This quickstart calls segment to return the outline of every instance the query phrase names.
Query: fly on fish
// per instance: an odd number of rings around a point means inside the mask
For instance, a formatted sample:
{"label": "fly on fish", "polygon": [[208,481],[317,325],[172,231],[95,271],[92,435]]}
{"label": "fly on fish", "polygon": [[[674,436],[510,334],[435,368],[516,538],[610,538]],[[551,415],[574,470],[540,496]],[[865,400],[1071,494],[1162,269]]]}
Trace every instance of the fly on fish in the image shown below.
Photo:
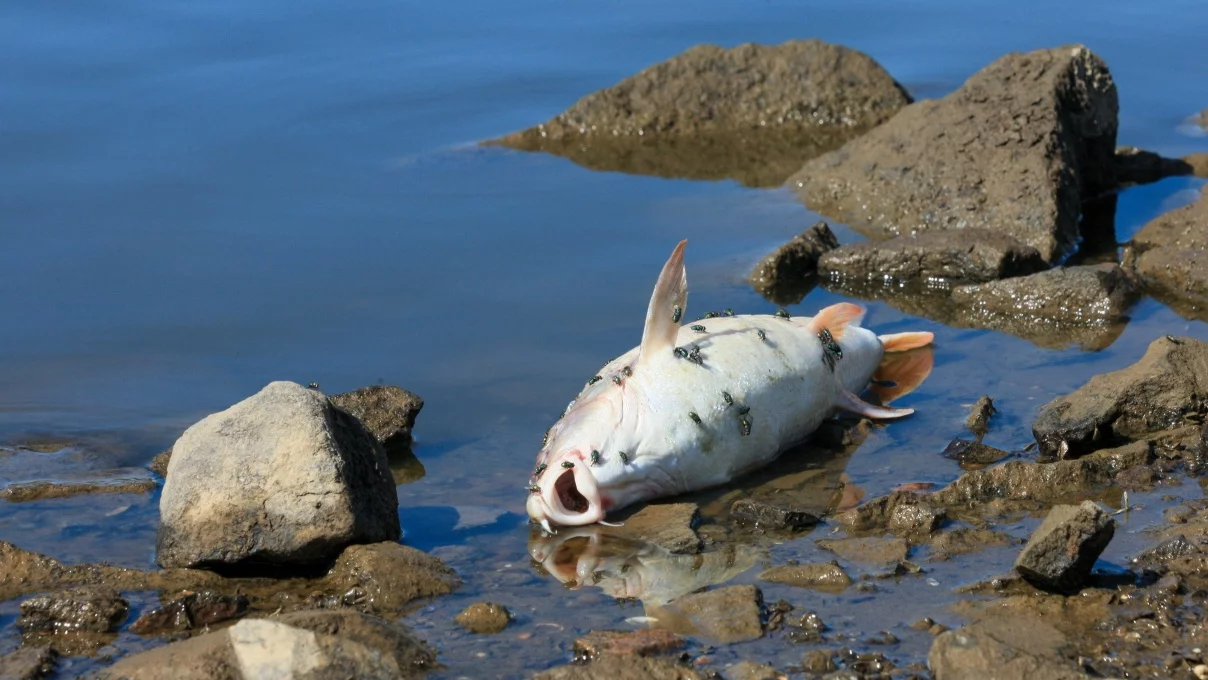
{"label": "fly on fish", "polygon": [[[607,364],[590,380],[547,435],[535,469],[552,471],[529,480],[538,490],[529,495],[526,507],[530,518],[552,532],[552,525],[573,526],[602,522],[608,513],[632,504],[723,484],[771,462],[782,452],[801,442],[840,408],[873,418],[899,418],[914,411],[866,403],[857,396],[875,376],[882,387],[874,389],[884,403],[913,389],[931,372],[930,352],[901,355],[901,360],[881,362],[886,352],[900,352],[930,345],[934,336],[928,332],[910,332],[879,336],[859,326],[865,310],[852,303],[837,303],[810,317],[792,317],[782,309],[775,315],[706,314],[710,326],[680,327],[687,309],[687,281],[683,257],[686,241],[680,241],[663,267],[648,307],[640,345]],[[625,374],[624,381],[603,381],[597,376]]]}

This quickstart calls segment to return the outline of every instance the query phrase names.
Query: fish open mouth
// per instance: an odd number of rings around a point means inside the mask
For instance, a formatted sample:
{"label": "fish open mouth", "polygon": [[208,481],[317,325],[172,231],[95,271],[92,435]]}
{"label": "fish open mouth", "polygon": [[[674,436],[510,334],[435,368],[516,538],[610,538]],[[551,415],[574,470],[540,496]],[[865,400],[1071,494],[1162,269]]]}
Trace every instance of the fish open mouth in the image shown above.
{"label": "fish open mouth", "polygon": [[[539,521],[546,519],[562,526],[575,526],[591,524],[602,520],[605,514],[597,484],[593,474],[584,465],[562,470],[557,477],[542,485],[539,500],[533,498],[530,502],[530,515]],[[538,517],[533,513],[534,509],[543,517]]]}
{"label": "fish open mouth", "polygon": [[554,485],[555,492],[558,500],[565,511],[571,513],[584,513],[590,509],[590,502],[579,490],[576,483],[574,472],[567,469],[562,475],[558,477]]}

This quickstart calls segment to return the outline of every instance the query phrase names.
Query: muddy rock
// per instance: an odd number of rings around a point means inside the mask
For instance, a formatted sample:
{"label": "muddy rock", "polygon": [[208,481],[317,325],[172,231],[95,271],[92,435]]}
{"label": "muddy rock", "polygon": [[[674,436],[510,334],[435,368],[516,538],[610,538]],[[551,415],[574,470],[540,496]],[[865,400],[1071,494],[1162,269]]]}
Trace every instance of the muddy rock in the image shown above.
{"label": "muddy rock", "polygon": [[1114,162],[1118,104],[1115,84],[1103,61],[1084,46],[1069,46],[1005,55],[972,76],[960,89],[944,98],[913,103],[888,122],[837,150],[806,163],[788,182],[812,209],[846,222],[875,238],[943,230],[980,228],[1010,236],[1035,249],[1050,263],[1072,248],[1077,240],[1081,201],[1115,187]]}
{"label": "muddy rock", "polygon": [[799,303],[813,287],[817,278],[819,257],[839,246],[838,240],[825,222],[820,222],[795,237],[762,260],[749,275],[749,282],[755,290],[772,302],[783,305]]}
{"label": "muddy rock", "polygon": [[993,464],[1010,456],[1010,453],[977,441],[957,438],[951,441],[942,452],[942,456],[958,461],[962,467],[973,469]]}
{"label": "muddy rock", "polygon": [[533,680],[703,680],[703,676],[693,669],[679,665],[669,660],[632,655],[621,655],[607,654],[588,664],[569,664],[557,667],[533,676]]}
{"label": "muddy rock", "polygon": [[156,455],[147,465],[147,469],[161,477],[166,477],[168,467],[172,453],[171,448]]}
{"label": "muddy rock", "polygon": [[1162,565],[1175,559],[1197,554],[1201,551],[1184,536],[1180,534],[1165,540],[1157,545],[1142,552],[1131,560],[1132,565],[1157,566]]}
{"label": "muddy rock", "polygon": [[594,631],[574,641],[574,652],[576,660],[587,661],[609,654],[637,656],[653,656],[676,651],[684,647],[685,639],[666,630],[641,629],[633,631]]}
{"label": "muddy rock", "polygon": [[16,624],[26,633],[35,632],[56,632],[60,633],[81,632],[107,633],[116,630],[127,617],[130,605],[112,589],[81,587],[34,597],[20,604],[21,615]]}
{"label": "muddy rock", "polygon": [[661,608],[647,607],[647,613],[658,620],[657,627],[684,635],[699,635],[724,644],[756,639],[763,635],[763,627],[761,617],[763,600],[762,593],[757,587],[750,585],[737,585],[686,595]]}
{"label": "muddy rock", "polygon": [[742,661],[725,669],[725,680],[786,680],[787,676],[768,664],[761,664],[751,661]]}
{"label": "muddy rock", "polygon": [[1138,287],[1127,271],[1113,263],[1096,265],[1064,267],[1025,276],[974,285],[958,286],[952,290],[952,299],[966,310],[967,315],[1006,319],[1025,318],[1070,325],[1091,325],[1116,321],[1122,316],[1137,295]]}
{"label": "muddy rock", "polygon": [[820,274],[834,280],[847,278],[883,280],[887,277],[899,281],[941,280],[959,282],[982,282],[1034,273],[1047,269],[1047,264],[1035,248],[1021,243],[1010,236],[982,229],[970,228],[955,232],[939,231],[899,236],[882,241],[864,242],[845,246],[824,254],[817,261]]}
{"label": "muddy rock", "polygon": [[761,580],[800,587],[829,591],[842,591],[853,583],[850,577],[836,561],[827,563],[820,563],[778,566],[764,571],[758,576]]}
{"label": "muddy rock", "polygon": [[618,535],[637,539],[658,545],[673,553],[692,554],[700,552],[702,546],[701,541],[695,530],[700,522],[699,508],[694,503],[646,504],[630,514],[622,513],[616,521],[622,524],[614,533]]}
{"label": "muddy rock", "polygon": [[947,516],[943,508],[935,508],[923,503],[900,503],[893,509],[888,521],[888,530],[895,535],[908,538],[921,536],[926,537],[940,527]]}
{"label": "muddy rock", "polygon": [[160,504],[161,520],[157,540],[157,561],[164,567],[298,563],[311,563],[334,557],[347,544],[397,540],[400,536],[395,489],[383,448],[354,417],[333,406],[325,396],[292,382],[272,382],[259,393],[190,427],[175,444]]}
{"label": "muddy rock", "polygon": [[1156,153],[1133,147],[1126,146],[1117,148],[1115,152],[1115,166],[1119,187],[1152,183],[1168,177],[1193,174],[1193,168],[1184,160],[1165,158]]}
{"label": "muddy rock", "polygon": [[836,670],[836,665],[834,660],[834,656],[831,652],[819,649],[807,651],[803,659],[803,666],[806,671],[811,673],[820,674],[831,672]]}
{"label": "muddy rock", "polygon": [[373,436],[386,448],[409,447],[412,441],[412,430],[417,416],[425,404],[419,396],[400,387],[377,385],[331,396],[331,403],[358,419]]}
{"label": "muddy rock", "polygon": [[980,440],[987,433],[990,420],[997,412],[993,404],[993,400],[987,395],[983,395],[973,406],[965,422],[965,426]]}
{"label": "muddy rock", "polygon": [[501,605],[487,602],[483,602],[470,605],[454,618],[455,622],[470,632],[480,634],[492,634],[502,632],[510,622],[512,618],[510,611]]}
{"label": "muddy rock", "polygon": [[10,654],[0,657],[0,678],[7,680],[39,680],[52,674],[55,669],[57,654],[53,649],[47,646],[33,647],[25,646]]}
{"label": "muddy rock", "polygon": [[1087,676],[1079,671],[1063,634],[1051,625],[1034,618],[1004,617],[982,621],[960,629],[946,632],[936,638],[928,656],[928,664],[936,680],[956,680],[966,678],[995,678],[1001,680],[1079,680]]}
{"label": "muddy rock", "polygon": [[460,587],[461,581],[456,572],[438,559],[419,550],[391,542],[377,544],[351,546],[343,552],[324,580],[330,590],[345,593],[356,590],[358,602],[370,613],[383,616],[400,614],[404,607],[415,599],[447,594]]}
{"label": "muddy rock", "polygon": [[1077,506],[1060,505],[1053,508],[1042,523],[1034,532],[1015,563],[1015,568],[1024,578],[1037,587],[1054,592],[1075,593],[1084,585],[1096,560],[1113,537],[1116,525],[1116,521],[1093,501],[1086,501]]}
{"label": "muddy rock", "polygon": [[130,630],[141,635],[151,635],[201,629],[225,621],[241,617],[247,612],[249,605],[249,598],[241,593],[229,595],[208,591],[186,593],[180,597],[163,602],[160,606],[144,613],[130,626]]}
{"label": "muddy rock", "polygon": [[899,538],[860,537],[856,538],[822,539],[815,541],[820,548],[834,553],[840,557],[849,561],[882,565],[898,563],[906,560],[909,552],[909,544],[905,539]]}
{"label": "muddy rock", "polygon": [[1116,475],[1113,481],[1115,485],[1126,491],[1145,491],[1152,490],[1160,479],[1160,474],[1153,466],[1145,465],[1137,465],[1123,471]]}
{"label": "muddy rock", "polygon": [[59,499],[91,494],[140,494],[150,492],[158,486],[153,479],[115,479],[84,482],[55,482],[43,481],[16,483],[11,484],[0,493],[0,498],[10,502],[21,502],[50,499]]}
{"label": "muddy rock", "polygon": [[703,44],[648,68],[614,86],[588,95],[548,122],[489,143],[517,149],[559,154],[587,167],[651,175],[717,179],[731,177],[753,186],[777,186],[807,159],[835,148],[860,132],[889,118],[910,101],[909,96],[877,63],[863,53],[814,39],[774,45],[745,44],[729,49]]}
{"label": "muddy rock", "polygon": [[1165,301],[1169,301],[1174,309],[1185,317],[1208,319],[1208,251],[1208,192],[1203,192],[1196,202],[1161,215],[1144,226],[1132,239],[1124,262],[1133,266],[1148,292]]}
{"label": "muddy rock", "polygon": [[1056,399],[1042,407],[1033,425],[1033,433],[1044,454],[1058,457],[1065,450],[1074,455],[1123,441],[1143,439],[1147,435],[1184,425],[1186,417],[1208,413],[1208,344],[1192,339],[1169,336],[1152,341],[1143,357],[1135,364],[1121,370],[1093,377],[1087,384],[1070,394]]}
{"label": "muddy rock", "polygon": [[821,519],[813,514],[803,510],[767,503],[752,499],[740,499],[733,503],[730,510],[730,518],[740,526],[776,531],[800,531],[817,525]]}
{"label": "muddy rock", "polygon": [[997,500],[1051,502],[1067,500],[1111,481],[1116,464],[1113,459],[1095,456],[1073,460],[1064,460],[1051,463],[1036,463],[1024,461],[1012,461],[994,467],[967,472],[946,487],[929,495],[929,502],[942,506],[968,506]]}
{"label": "muddy rock", "polygon": [[935,529],[945,516],[943,510],[933,506],[921,495],[907,491],[896,491],[888,495],[876,498],[836,516],[836,520],[848,530],[858,532],[878,530],[890,530],[897,535],[914,535],[921,531],[927,533]]}
{"label": "muddy rock", "polygon": [[930,544],[933,554],[951,556],[976,552],[987,547],[999,547],[1013,545],[1020,541],[1006,534],[988,529],[973,527],[962,527],[938,534],[931,540]]}

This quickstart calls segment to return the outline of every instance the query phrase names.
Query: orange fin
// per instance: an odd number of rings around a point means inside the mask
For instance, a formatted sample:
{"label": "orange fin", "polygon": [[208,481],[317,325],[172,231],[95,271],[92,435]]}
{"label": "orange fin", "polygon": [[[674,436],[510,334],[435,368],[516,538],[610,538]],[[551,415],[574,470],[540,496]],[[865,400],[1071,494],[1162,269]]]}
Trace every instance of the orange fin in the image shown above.
{"label": "orange fin", "polygon": [[686,312],[687,288],[686,272],[683,255],[687,240],[680,241],[663,267],[653,292],[648,308],[639,352],[638,363],[648,362],[654,357],[665,351],[669,357],[679,330],[683,316]]}
{"label": "orange fin", "polygon": [[848,325],[859,325],[865,313],[864,307],[851,303],[844,302],[829,306],[819,311],[817,315],[813,317],[807,325],[807,329],[812,333],[817,333],[824,329],[828,330],[836,341],[841,339]]}
{"label": "orange fin", "polygon": [[842,408],[870,418],[881,419],[891,419],[903,417],[912,414],[915,410],[907,408],[902,409],[878,406],[864,402],[858,397],[848,392],[842,391],[839,396],[838,406]]}
{"label": "orange fin", "polygon": [[885,355],[873,376],[873,383],[869,390],[881,404],[886,404],[915,390],[929,375],[934,365],[934,358],[930,347],[915,351]]}
{"label": "orange fin", "polygon": [[879,337],[885,352],[899,352],[923,347],[932,343],[934,338],[934,334],[930,332],[905,332],[901,333],[882,335]]}

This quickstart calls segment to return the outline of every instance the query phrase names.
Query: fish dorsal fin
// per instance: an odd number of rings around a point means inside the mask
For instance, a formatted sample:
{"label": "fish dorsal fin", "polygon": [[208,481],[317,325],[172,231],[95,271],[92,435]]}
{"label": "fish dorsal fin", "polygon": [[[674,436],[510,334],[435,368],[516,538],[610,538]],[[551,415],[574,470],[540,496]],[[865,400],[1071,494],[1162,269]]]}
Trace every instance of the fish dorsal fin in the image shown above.
{"label": "fish dorsal fin", "polygon": [[826,307],[810,320],[807,326],[811,333],[818,333],[824,329],[829,331],[831,335],[836,341],[842,338],[848,325],[859,325],[865,313],[864,307],[851,303],[843,302]]}
{"label": "fish dorsal fin", "polygon": [[638,363],[648,362],[663,352],[669,353],[674,346],[683,316],[686,311],[687,289],[686,271],[683,256],[687,241],[680,241],[663,267],[655,287],[648,307],[640,349]]}

